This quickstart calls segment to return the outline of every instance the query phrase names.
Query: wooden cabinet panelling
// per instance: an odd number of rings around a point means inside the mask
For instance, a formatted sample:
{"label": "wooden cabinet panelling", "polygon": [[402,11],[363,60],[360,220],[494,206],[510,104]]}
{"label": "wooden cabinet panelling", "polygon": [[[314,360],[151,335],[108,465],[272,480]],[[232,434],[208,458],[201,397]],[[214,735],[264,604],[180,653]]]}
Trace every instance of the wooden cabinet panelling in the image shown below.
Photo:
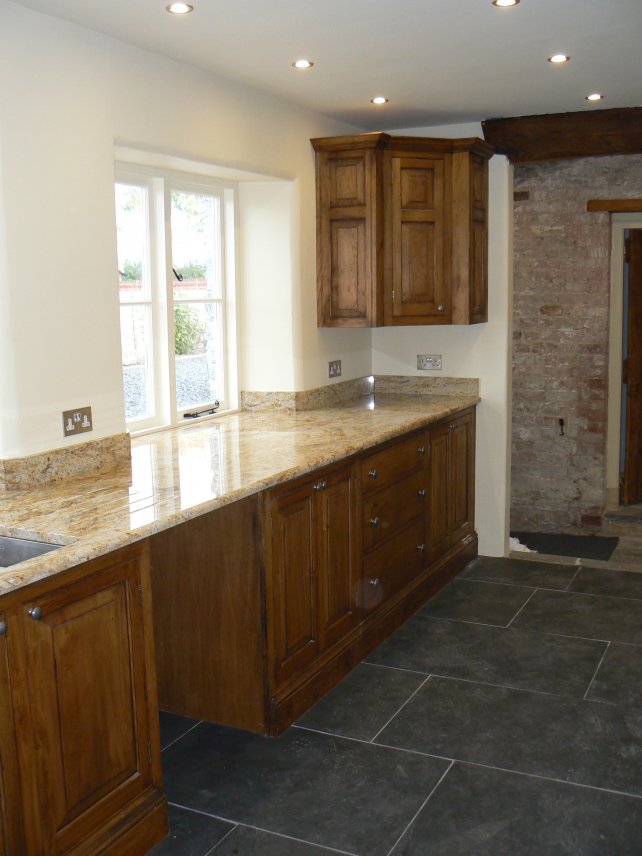
{"label": "wooden cabinet panelling", "polygon": [[493,149],[478,138],[454,140],[389,136],[377,133],[311,140],[316,152],[317,205],[317,282],[319,326],[363,326],[478,323],[487,319],[487,163]]}
{"label": "wooden cabinet panelling", "polygon": [[0,831],[0,856],[13,856],[25,852],[19,777],[16,749],[16,735],[12,704],[11,674],[9,664],[7,642],[9,626],[5,612],[0,612]]}
{"label": "wooden cabinet panelling", "polygon": [[[466,411],[449,421],[401,436],[348,459],[234,503],[150,538],[161,707],[261,733],[279,734],[477,554],[471,503],[473,411]],[[439,538],[439,549],[428,553]]]}
{"label": "wooden cabinet panelling", "polygon": [[[144,545],[99,558],[64,576],[68,584],[54,577],[29,588],[29,600],[17,601],[15,593],[6,614],[11,674],[17,676],[11,691],[20,780],[24,844],[20,849],[10,846],[9,853],[42,854],[104,854],[148,849],[167,832],[166,804],[161,788],[160,754],[149,604],[148,564]],[[3,757],[8,747],[3,739]]]}
{"label": "wooden cabinet panelling", "polygon": [[475,415],[473,410],[430,428],[429,438],[431,466],[430,477],[427,531],[428,555],[430,559],[435,559],[444,554],[452,544],[472,533],[474,526],[474,437]]}

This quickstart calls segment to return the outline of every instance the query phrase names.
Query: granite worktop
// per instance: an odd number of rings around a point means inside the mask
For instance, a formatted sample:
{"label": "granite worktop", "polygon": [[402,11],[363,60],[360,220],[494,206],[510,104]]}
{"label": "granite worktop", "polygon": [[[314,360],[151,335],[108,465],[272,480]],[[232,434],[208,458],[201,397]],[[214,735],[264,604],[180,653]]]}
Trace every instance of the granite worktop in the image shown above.
{"label": "granite worktop", "polygon": [[224,505],[332,463],[404,433],[439,420],[480,401],[477,394],[375,394],[323,408],[303,411],[270,409],[246,411],[204,419],[196,423],[132,438],[131,464],[106,473],[75,476],[30,489],[18,489],[0,493],[0,533],[63,544],[60,549],[0,571],[0,594],[15,590]]}

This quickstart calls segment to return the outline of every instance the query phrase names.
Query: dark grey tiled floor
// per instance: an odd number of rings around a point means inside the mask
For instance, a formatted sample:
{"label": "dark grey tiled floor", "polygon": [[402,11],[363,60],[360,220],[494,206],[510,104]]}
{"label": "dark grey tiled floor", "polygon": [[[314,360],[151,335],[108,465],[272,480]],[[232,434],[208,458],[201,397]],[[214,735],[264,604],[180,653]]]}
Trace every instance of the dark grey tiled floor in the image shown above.
{"label": "dark grey tiled floor", "polygon": [[642,856],[642,594],[639,576],[531,561],[479,559],[468,568],[281,737],[270,739],[171,715],[161,715],[165,782],[170,803],[172,836],[152,851],[155,856],[318,856],[340,853],[356,856],[413,856],[583,854]]}

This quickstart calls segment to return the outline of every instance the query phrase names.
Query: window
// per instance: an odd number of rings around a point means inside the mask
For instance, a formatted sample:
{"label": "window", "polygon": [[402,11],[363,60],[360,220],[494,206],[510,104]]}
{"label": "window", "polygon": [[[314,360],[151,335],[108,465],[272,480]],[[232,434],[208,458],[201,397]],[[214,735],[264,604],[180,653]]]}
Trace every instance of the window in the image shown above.
{"label": "window", "polygon": [[206,414],[218,406],[222,411],[237,407],[234,304],[234,187],[171,173],[131,172],[118,168],[115,187],[122,360],[126,420],[132,430],[179,424],[194,414]]}

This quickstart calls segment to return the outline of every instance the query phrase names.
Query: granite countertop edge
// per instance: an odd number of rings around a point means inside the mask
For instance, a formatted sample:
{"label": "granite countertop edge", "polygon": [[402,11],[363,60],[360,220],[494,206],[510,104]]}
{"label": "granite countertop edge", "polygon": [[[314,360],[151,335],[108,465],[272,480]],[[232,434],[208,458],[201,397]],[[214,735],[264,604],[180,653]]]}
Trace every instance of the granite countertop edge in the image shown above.
{"label": "granite countertop edge", "polygon": [[[51,487],[16,492],[11,499],[0,498],[0,534],[49,541],[62,545],[60,549],[0,570],[0,597],[20,590],[70,569],[239,500],[295,479],[321,468],[332,465],[384,442],[439,421],[456,412],[475,406],[480,400],[478,395],[457,394],[421,397],[431,401],[431,412],[421,413],[417,409],[418,397],[413,395],[379,396],[397,404],[393,424],[378,429],[366,437],[349,428],[351,411],[364,412],[363,403],[358,409],[351,403],[306,412],[298,416],[279,415],[276,433],[285,430],[293,433],[314,430],[315,420],[327,420],[328,416],[341,415],[343,424],[332,448],[310,448],[307,461],[276,467],[254,478],[247,478],[242,485],[179,510],[163,511],[159,501],[154,520],[134,527],[120,526],[112,528],[107,520],[98,518],[93,526],[81,534],[74,533],[74,527],[71,523],[66,531],[54,530],[48,523],[46,513],[36,511],[27,522],[23,519],[18,523],[7,509],[11,504],[28,503],[36,507],[53,503],[60,494],[71,497],[77,479],[64,480]],[[103,476],[92,476],[96,495],[100,497],[101,483],[107,493],[119,479],[108,473]],[[239,436],[255,433],[255,428],[249,429],[253,414],[246,414],[238,431]],[[273,432],[259,427],[256,439]],[[194,426],[182,426],[171,433],[190,431]],[[222,425],[218,420],[211,420],[211,430]],[[144,443],[146,438],[136,438],[131,444]],[[268,422],[265,416],[259,421],[262,426]],[[209,430],[201,424],[199,431]]]}

